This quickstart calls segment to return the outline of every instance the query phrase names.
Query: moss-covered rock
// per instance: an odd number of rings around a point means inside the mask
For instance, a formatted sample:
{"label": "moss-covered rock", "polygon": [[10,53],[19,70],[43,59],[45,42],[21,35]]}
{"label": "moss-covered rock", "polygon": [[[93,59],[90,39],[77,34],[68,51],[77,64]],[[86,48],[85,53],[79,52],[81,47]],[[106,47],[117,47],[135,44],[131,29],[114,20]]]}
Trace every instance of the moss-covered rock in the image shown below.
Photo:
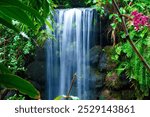
{"label": "moss-covered rock", "polygon": [[102,50],[101,46],[96,45],[95,47],[94,45],[94,47],[90,49],[90,65],[93,67],[97,67],[99,63],[100,54],[102,51]]}
{"label": "moss-covered rock", "polygon": [[121,99],[121,95],[120,91],[114,91],[105,87],[101,92],[101,93],[99,97],[100,100],[120,100]]}
{"label": "moss-covered rock", "polygon": [[113,58],[111,58],[114,53],[114,47],[112,46],[106,46],[105,48],[104,46],[103,52],[100,54],[99,67],[100,70],[106,70],[106,71],[114,69],[117,65],[118,64],[111,59]]}
{"label": "moss-covered rock", "polygon": [[118,89],[122,87],[121,80],[119,78],[118,74],[115,72],[109,72],[106,77],[105,80],[105,86],[110,87],[108,88]]}
{"label": "moss-covered rock", "polygon": [[95,88],[97,89],[101,89],[103,87],[104,83],[104,79],[106,75],[106,74],[100,72],[98,68],[92,68],[90,69],[90,73],[91,81],[92,79],[95,83]]}

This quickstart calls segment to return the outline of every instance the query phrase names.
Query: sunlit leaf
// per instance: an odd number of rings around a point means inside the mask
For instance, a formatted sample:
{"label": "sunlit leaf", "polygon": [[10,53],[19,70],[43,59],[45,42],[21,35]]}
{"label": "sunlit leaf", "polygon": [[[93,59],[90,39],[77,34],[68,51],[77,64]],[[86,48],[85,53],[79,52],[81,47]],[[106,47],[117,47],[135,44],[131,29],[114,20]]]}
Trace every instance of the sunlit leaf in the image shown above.
{"label": "sunlit leaf", "polygon": [[59,95],[61,96],[57,96],[54,100],[60,100],[64,98],[64,95]]}
{"label": "sunlit leaf", "polygon": [[35,16],[35,17],[39,19],[39,22],[44,23],[44,18],[34,9],[25,5],[19,1],[17,0],[0,0],[0,7],[3,6],[7,7],[5,6],[13,7],[17,7],[23,10],[28,11],[28,13],[30,13]]}
{"label": "sunlit leaf", "polygon": [[0,9],[1,13],[2,13],[7,16],[19,21],[27,25],[28,26],[32,27],[33,28],[34,28],[34,24],[33,23],[26,13],[17,7],[11,7],[13,6],[10,7],[0,6]]}
{"label": "sunlit leaf", "polygon": [[13,25],[11,25],[13,24],[0,17],[0,23],[11,29],[15,30],[13,31],[19,32],[19,30]]}

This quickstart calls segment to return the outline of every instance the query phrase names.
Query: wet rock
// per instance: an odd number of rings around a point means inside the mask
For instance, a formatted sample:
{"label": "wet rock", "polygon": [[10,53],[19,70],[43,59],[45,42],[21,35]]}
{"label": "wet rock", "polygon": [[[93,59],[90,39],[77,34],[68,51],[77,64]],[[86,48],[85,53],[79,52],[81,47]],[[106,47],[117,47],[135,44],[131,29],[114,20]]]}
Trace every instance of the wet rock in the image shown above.
{"label": "wet rock", "polygon": [[42,91],[45,91],[45,81],[46,83],[45,74],[45,66],[46,68],[45,59],[46,61],[45,56],[45,52],[44,48],[37,47],[36,49],[35,56],[35,61],[34,61],[27,66],[27,73],[26,71],[28,78],[28,80],[40,91],[41,95],[42,98],[44,96],[44,92]]}
{"label": "wet rock", "polygon": [[135,91],[131,89],[129,90],[118,90],[118,91],[110,89],[105,87],[101,92],[100,96],[99,97],[100,100],[129,100],[136,99],[135,96],[135,92],[134,94]]}
{"label": "wet rock", "polygon": [[111,99],[110,90],[106,89],[103,89],[101,92],[99,99],[101,100],[105,100],[106,98],[106,100]]}
{"label": "wet rock", "polygon": [[113,70],[117,65],[118,64],[114,62],[111,58],[111,57],[113,54],[114,49],[113,51],[114,48],[111,46],[106,46],[105,48],[104,46],[103,52],[101,52],[99,60],[99,65],[98,65],[100,70],[102,71],[106,71]]}
{"label": "wet rock", "polygon": [[100,71],[102,71],[106,70],[107,66],[107,58],[106,53],[102,52],[100,53],[99,62],[99,66],[98,64]]}
{"label": "wet rock", "polygon": [[37,47],[35,53],[35,60],[40,61],[45,61],[45,57],[46,59],[45,54],[45,49],[41,47]]}
{"label": "wet rock", "polygon": [[101,46],[97,46],[99,45],[95,46],[94,47],[90,49],[90,65],[94,67],[98,66],[99,62],[100,52],[101,54],[102,50]]}
{"label": "wet rock", "polygon": [[100,93],[104,85],[104,79],[106,75],[105,73],[101,73],[99,69],[97,68],[95,68],[91,67],[90,72],[90,78],[91,76],[90,83],[90,87],[92,95],[93,96],[92,99],[98,99],[95,97],[99,97],[99,91]]}
{"label": "wet rock", "polygon": [[95,87],[98,88],[102,88],[104,84],[103,85],[104,81],[103,83],[105,76],[105,74],[100,72],[99,69],[93,68],[91,68],[90,73],[91,80],[95,83]]}
{"label": "wet rock", "polygon": [[126,100],[135,100],[136,98],[135,94],[135,90],[131,89],[125,89],[127,90],[122,90],[121,93],[121,99]]}
{"label": "wet rock", "polygon": [[44,74],[45,76],[44,67],[44,62],[35,61],[31,63],[27,68],[27,72],[29,79],[34,80],[32,81],[37,81],[39,83],[43,83],[44,81]]}
{"label": "wet rock", "polygon": [[120,92],[111,90],[107,88],[104,88],[101,92],[100,96],[99,97],[100,100],[117,100],[121,99],[121,97]]}

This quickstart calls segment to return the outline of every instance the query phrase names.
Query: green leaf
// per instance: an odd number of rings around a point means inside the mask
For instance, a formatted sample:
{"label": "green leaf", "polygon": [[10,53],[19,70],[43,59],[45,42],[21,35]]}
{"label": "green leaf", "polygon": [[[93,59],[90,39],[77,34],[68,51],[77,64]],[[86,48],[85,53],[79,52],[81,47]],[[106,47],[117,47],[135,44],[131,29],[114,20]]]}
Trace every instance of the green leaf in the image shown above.
{"label": "green leaf", "polygon": [[0,23],[11,29],[12,29],[17,32],[19,32],[19,30],[13,25],[11,23],[0,17]]}
{"label": "green leaf", "polygon": [[114,30],[117,26],[117,24],[116,23],[112,23],[111,25]]}
{"label": "green leaf", "polygon": [[114,17],[120,17],[116,14],[110,14],[109,17],[109,19],[112,19]]}
{"label": "green leaf", "polygon": [[53,100],[60,100],[64,98],[65,99],[78,100],[79,100],[79,98],[75,96],[69,96],[69,98],[65,98],[68,96],[62,95],[58,96]]}
{"label": "green leaf", "polygon": [[31,83],[26,80],[21,78],[21,77],[15,75],[9,74],[0,74],[0,85],[1,85],[7,88],[15,89],[22,93],[27,95],[32,98],[36,99],[40,99],[40,95],[38,90],[37,92],[37,90]]}
{"label": "green leaf", "polygon": [[119,57],[118,55],[114,55],[110,57],[112,58],[111,59],[115,61],[117,61]]}
{"label": "green leaf", "polygon": [[0,74],[5,73],[11,73],[7,67],[6,67],[2,64],[0,64]]}
{"label": "green leaf", "polygon": [[126,13],[125,9],[121,7],[119,10],[120,10],[121,14],[126,14]]}
{"label": "green leaf", "polygon": [[27,6],[28,5],[25,5],[18,0],[0,0],[0,7],[3,6],[14,7],[18,7],[20,9],[27,11],[36,17],[39,21],[39,22],[43,24],[44,23],[44,19],[38,12],[37,10],[36,12],[36,10],[32,8]]}
{"label": "green leaf", "polygon": [[133,30],[129,32],[130,39],[133,39],[134,38],[136,33],[135,30]]}
{"label": "green leaf", "polygon": [[112,18],[114,15],[115,14],[110,14],[109,17],[109,19],[113,19]]}
{"label": "green leaf", "polygon": [[144,37],[147,33],[149,30],[147,27],[144,27],[142,31],[141,31],[139,35],[141,38],[145,38]]}
{"label": "green leaf", "polygon": [[34,28],[34,24],[33,23],[30,19],[26,13],[17,7],[11,7],[13,6],[9,7],[1,6],[0,7],[1,14],[2,12],[4,16],[5,15],[16,20],[20,21],[20,22],[25,24],[30,27]]}
{"label": "green leaf", "polygon": [[119,56],[120,54],[122,49],[120,45],[119,47],[116,47],[116,52]]}
{"label": "green leaf", "polygon": [[98,1],[97,0],[93,0],[93,4],[96,4]]}
{"label": "green leaf", "polygon": [[122,21],[120,17],[117,17],[118,22],[120,22],[121,24]]}
{"label": "green leaf", "polygon": [[44,0],[43,3],[44,16],[45,17],[47,17],[50,12],[49,7],[49,2],[46,0]]}
{"label": "green leaf", "polygon": [[45,22],[46,24],[49,28],[51,31],[55,31],[54,30],[52,26],[48,20],[47,18]]}
{"label": "green leaf", "polygon": [[140,0],[138,1],[144,2],[148,4],[150,4],[150,1],[148,0]]}
{"label": "green leaf", "polygon": [[66,96],[62,95],[59,95],[61,96],[57,96],[54,100],[60,100],[64,98]]}
{"label": "green leaf", "polygon": [[122,33],[121,36],[123,39],[126,38],[126,34],[124,33]]}

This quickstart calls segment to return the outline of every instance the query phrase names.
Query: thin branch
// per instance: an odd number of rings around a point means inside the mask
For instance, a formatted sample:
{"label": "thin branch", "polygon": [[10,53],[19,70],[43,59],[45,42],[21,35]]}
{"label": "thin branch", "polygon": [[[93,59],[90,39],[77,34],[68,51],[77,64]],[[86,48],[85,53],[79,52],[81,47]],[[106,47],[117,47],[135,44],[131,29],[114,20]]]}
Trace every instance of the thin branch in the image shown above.
{"label": "thin branch", "polygon": [[122,14],[122,16],[130,20],[134,19],[129,16],[125,14]]}
{"label": "thin branch", "polygon": [[67,94],[66,98],[69,98],[70,96],[71,91],[74,83],[77,77],[75,73],[73,76],[73,78],[71,84],[71,85]]}
{"label": "thin branch", "polygon": [[147,69],[150,73],[150,67],[144,58],[140,53],[134,44],[134,42],[130,39],[127,27],[126,26],[125,20],[123,16],[122,18],[122,15],[119,10],[119,8],[115,0],[112,0],[113,4],[117,11],[119,15],[119,16],[122,20],[122,25],[124,30],[126,34],[126,38],[129,42],[132,47],[132,48],[139,58],[143,64]]}

